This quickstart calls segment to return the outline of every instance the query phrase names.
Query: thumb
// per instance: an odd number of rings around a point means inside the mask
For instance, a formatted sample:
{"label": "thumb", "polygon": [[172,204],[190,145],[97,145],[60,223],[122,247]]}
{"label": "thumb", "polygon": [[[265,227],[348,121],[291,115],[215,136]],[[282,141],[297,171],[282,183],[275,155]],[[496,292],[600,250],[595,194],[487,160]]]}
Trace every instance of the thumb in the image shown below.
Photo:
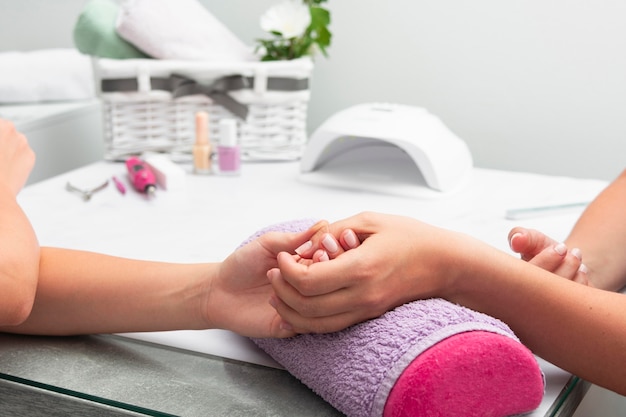
{"label": "thumb", "polygon": [[531,259],[540,253],[545,249],[549,247],[553,247],[559,243],[543,233],[533,229],[528,229],[521,227],[514,227],[509,233],[508,237],[510,246],[513,251],[521,255],[522,259],[527,260]]}
{"label": "thumb", "polygon": [[259,239],[260,243],[264,248],[275,256],[276,256],[281,252],[287,252],[291,254],[295,254],[295,250],[311,239],[311,237],[315,234],[315,230],[311,229],[298,232],[280,232],[274,231],[263,234]]}

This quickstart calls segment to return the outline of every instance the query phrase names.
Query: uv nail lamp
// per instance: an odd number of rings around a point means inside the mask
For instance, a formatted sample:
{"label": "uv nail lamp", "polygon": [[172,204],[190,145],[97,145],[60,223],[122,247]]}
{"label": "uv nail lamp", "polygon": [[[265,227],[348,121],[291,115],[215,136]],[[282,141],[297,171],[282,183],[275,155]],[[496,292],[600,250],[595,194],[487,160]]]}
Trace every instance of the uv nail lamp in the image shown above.
{"label": "uv nail lamp", "polygon": [[301,159],[301,181],[353,189],[405,195],[425,195],[451,191],[461,186],[470,176],[473,163],[471,154],[465,142],[452,133],[439,119],[423,108],[403,105],[367,103],[354,106],[337,113],[324,122],[311,136]]}

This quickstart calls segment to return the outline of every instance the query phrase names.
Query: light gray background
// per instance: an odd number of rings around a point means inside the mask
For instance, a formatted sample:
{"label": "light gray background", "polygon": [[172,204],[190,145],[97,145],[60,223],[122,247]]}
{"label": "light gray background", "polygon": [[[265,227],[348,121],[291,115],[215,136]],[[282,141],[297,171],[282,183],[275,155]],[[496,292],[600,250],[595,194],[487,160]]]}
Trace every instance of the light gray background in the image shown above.
{"label": "light gray background", "polygon": [[[373,101],[395,102],[426,107],[469,144],[477,166],[581,177],[612,179],[622,171],[626,149],[626,1],[616,0],[330,0],[328,6],[332,12],[333,43],[329,59],[317,58],[309,117],[310,132],[336,111],[357,103]],[[86,0],[0,0],[0,51],[72,46],[71,32],[74,22]],[[200,0],[247,44],[263,35],[257,22],[263,11],[280,0]]]}

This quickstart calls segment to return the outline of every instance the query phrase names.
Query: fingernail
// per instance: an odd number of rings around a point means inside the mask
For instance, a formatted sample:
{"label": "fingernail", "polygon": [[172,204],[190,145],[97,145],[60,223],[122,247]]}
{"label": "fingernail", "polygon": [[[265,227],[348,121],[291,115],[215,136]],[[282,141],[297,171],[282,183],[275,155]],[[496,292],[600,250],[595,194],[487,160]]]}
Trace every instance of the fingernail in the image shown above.
{"label": "fingernail", "polygon": [[322,240],[322,244],[328,252],[332,253],[336,253],[339,249],[339,248],[336,241],[335,240],[331,235],[327,233]]}
{"label": "fingernail", "polygon": [[307,251],[312,247],[313,243],[312,241],[307,241],[296,249],[295,252],[299,255],[301,255]]}
{"label": "fingernail", "polygon": [[565,255],[567,251],[567,248],[565,244],[563,243],[558,243],[554,248],[555,251],[560,255]]}
{"label": "fingernail", "polygon": [[330,259],[328,253],[326,251],[322,251],[322,253],[319,258],[319,261],[322,262],[329,261]]}
{"label": "fingernail", "polygon": [[581,264],[578,270],[580,272],[584,274],[586,274],[588,273],[588,269],[585,264]]}
{"label": "fingernail", "polygon": [[356,235],[352,230],[348,230],[344,235],[344,239],[346,243],[349,247],[353,249],[357,247],[359,243],[358,239]]}
{"label": "fingernail", "polygon": [[520,232],[518,232],[514,234],[509,241],[509,245],[510,247],[513,243],[514,239],[522,235]]}
{"label": "fingernail", "polygon": [[280,273],[278,269],[274,268],[273,268],[269,270],[266,275],[270,283],[277,278]]}
{"label": "fingernail", "polygon": [[280,328],[283,330],[289,331],[293,331],[293,327],[290,323],[283,321],[280,324]]}
{"label": "fingernail", "polygon": [[579,248],[575,248],[571,250],[572,255],[579,259],[580,260],[582,260],[582,254],[580,249]]}

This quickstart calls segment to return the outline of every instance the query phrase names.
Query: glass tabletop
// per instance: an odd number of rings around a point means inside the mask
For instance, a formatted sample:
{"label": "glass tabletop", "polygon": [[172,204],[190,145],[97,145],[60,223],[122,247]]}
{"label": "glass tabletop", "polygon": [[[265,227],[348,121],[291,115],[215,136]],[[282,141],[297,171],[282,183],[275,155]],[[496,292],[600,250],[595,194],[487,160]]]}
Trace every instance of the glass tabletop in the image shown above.
{"label": "glass tabletop", "polygon": [[[9,388],[43,392],[72,399],[92,405],[94,410],[118,410],[117,415],[179,416],[263,416],[278,415],[334,417],[343,415],[284,370],[161,346],[111,335],[72,337],[41,337],[0,334],[0,392],[5,392]],[[10,398],[0,393],[0,405],[5,409]],[[28,414],[33,415],[28,407]]]}
{"label": "glass tabletop", "polygon": [[[41,337],[0,334],[0,381],[18,388],[31,389],[88,403],[96,409],[118,410],[118,415],[176,416],[239,415],[253,416],[288,415],[326,417],[342,416],[339,412],[284,370],[277,369],[110,335],[71,337]],[[592,384],[574,376],[569,380],[544,417],[571,417]]]}
{"label": "glass tabletop", "polygon": [[591,385],[590,383],[576,376],[572,376],[562,390],[544,417],[571,417],[589,389]]}

